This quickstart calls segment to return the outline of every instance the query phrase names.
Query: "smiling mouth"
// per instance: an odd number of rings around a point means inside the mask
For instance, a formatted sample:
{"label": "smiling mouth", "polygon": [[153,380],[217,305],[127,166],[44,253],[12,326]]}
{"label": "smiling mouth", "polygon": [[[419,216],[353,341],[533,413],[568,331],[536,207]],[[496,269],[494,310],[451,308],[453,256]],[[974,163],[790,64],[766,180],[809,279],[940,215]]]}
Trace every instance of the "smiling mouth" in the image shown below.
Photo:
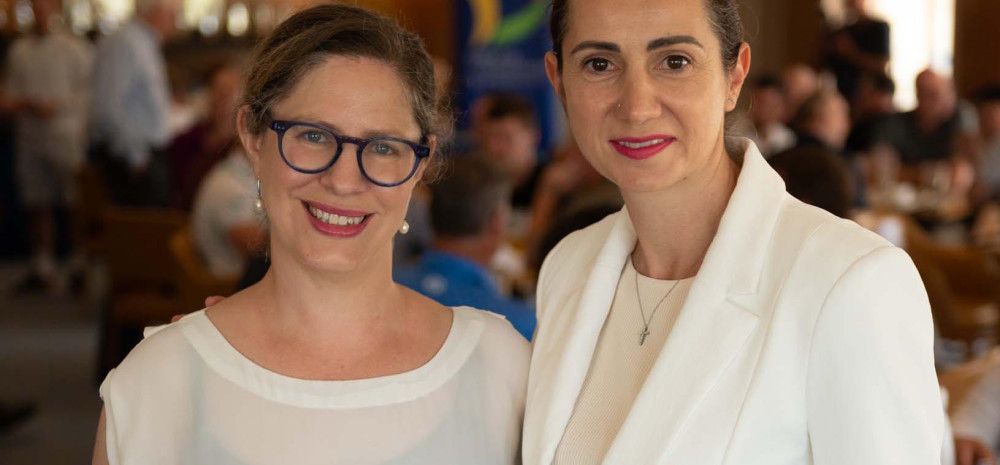
{"label": "smiling mouth", "polygon": [[640,138],[630,138],[614,139],[609,141],[613,148],[622,155],[633,160],[644,160],[653,156],[659,153],[671,145],[677,140],[675,137],[663,135],[657,135]]}
{"label": "smiling mouth", "polygon": [[318,220],[330,225],[339,226],[351,226],[361,224],[368,215],[356,216],[343,216],[327,212],[324,211],[312,206],[308,206],[308,210],[311,215]]}
{"label": "smiling mouth", "polygon": [[638,149],[650,147],[665,143],[666,139],[659,138],[641,142],[619,141],[614,142],[625,147],[632,149]]}

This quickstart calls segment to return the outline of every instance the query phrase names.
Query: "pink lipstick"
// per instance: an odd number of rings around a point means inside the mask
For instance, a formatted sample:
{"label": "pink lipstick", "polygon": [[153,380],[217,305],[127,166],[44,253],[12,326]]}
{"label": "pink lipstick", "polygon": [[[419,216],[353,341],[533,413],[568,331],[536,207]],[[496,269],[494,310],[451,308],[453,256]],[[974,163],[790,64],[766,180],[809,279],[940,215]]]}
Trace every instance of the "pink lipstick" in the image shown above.
{"label": "pink lipstick", "polygon": [[644,137],[611,139],[609,142],[614,149],[626,157],[635,160],[644,160],[654,156],[671,145],[676,141],[675,137],[664,135],[653,135]]}
{"label": "pink lipstick", "polygon": [[359,211],[342,209],[314,202],[303,202],[307,216],[315,230],[325,235],[344,238],[349,238],[357,236],[365,229],[372,214]]}

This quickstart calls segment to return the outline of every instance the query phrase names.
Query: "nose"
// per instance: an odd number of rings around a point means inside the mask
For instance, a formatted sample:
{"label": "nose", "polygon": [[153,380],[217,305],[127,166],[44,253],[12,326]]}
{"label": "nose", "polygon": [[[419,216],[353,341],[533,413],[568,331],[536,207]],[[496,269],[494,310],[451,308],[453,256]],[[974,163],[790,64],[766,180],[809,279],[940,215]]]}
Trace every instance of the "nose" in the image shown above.
{"label": "nose", "polygon": [[358,160],[358,146],[349,143],[343,145],[340,155],[334,164],[325,171],[319,174],[319,181],[321,185],[338,195],[350,195],[365,191],[370,188],[370,184],[361,172]]}
{"label": "nose", "polygon": [[661,116],[662,108],[658,99],[654,80],[642,69],[633,69],[625,72],[622,84],[621,93],[615,108],[618,117],[632,125],[639,125]]}

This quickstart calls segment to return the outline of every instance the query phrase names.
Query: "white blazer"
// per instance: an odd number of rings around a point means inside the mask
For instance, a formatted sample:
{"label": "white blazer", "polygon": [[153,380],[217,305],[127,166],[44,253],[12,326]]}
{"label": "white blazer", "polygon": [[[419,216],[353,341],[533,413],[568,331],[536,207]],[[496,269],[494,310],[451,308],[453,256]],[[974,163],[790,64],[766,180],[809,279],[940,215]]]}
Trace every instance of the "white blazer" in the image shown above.
{"label": "white blazer", "polygon": [[[933,360],[933,329],[927,296],[910,258],[900,249],[855,224],[798,201],[785,192],[784,183],[748,141],[737,185],[682,311],[607,456],[604,464],[737,465],[831,465],[940,464],[943,416]],[[541,271],[537,300],[538,324],[530,370],[523,444],[524,465],[550,465],[573,410],[627,258],[637,241],[626,209],[564,239],[548,256]]]}

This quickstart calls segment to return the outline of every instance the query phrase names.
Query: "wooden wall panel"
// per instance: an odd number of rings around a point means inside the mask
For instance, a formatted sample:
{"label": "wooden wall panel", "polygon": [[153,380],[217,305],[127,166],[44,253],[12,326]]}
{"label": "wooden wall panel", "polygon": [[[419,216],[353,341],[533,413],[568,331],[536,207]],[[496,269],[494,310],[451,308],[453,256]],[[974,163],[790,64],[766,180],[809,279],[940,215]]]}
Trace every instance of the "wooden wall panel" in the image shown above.
{"label": "wooden wall panel", "polygon": [[409,29],[419,34],[423,39],[429,52],[434,56],[443,58],[450,62],[454,61],[455,45],[455,27],[456,22],[454,1],[467,1],[465,0],[357,0],[356,3],[395,18]]}
{"label": "wooden wall panel", "polygon": [[955,57],[955,79],[960,91],[965,95],[983,85],[989,83],[1000,83],[1000,21],[1000,0],[956,0]]}
{"label": "wooden wall panel", "polygon": [[769,72],[775,73],[788,64],[798,62],[816,64],[822,31],[822,21],[818,0],[742,0],[740,4],[748,38],[753,50],[752,74],[756,75]]}

